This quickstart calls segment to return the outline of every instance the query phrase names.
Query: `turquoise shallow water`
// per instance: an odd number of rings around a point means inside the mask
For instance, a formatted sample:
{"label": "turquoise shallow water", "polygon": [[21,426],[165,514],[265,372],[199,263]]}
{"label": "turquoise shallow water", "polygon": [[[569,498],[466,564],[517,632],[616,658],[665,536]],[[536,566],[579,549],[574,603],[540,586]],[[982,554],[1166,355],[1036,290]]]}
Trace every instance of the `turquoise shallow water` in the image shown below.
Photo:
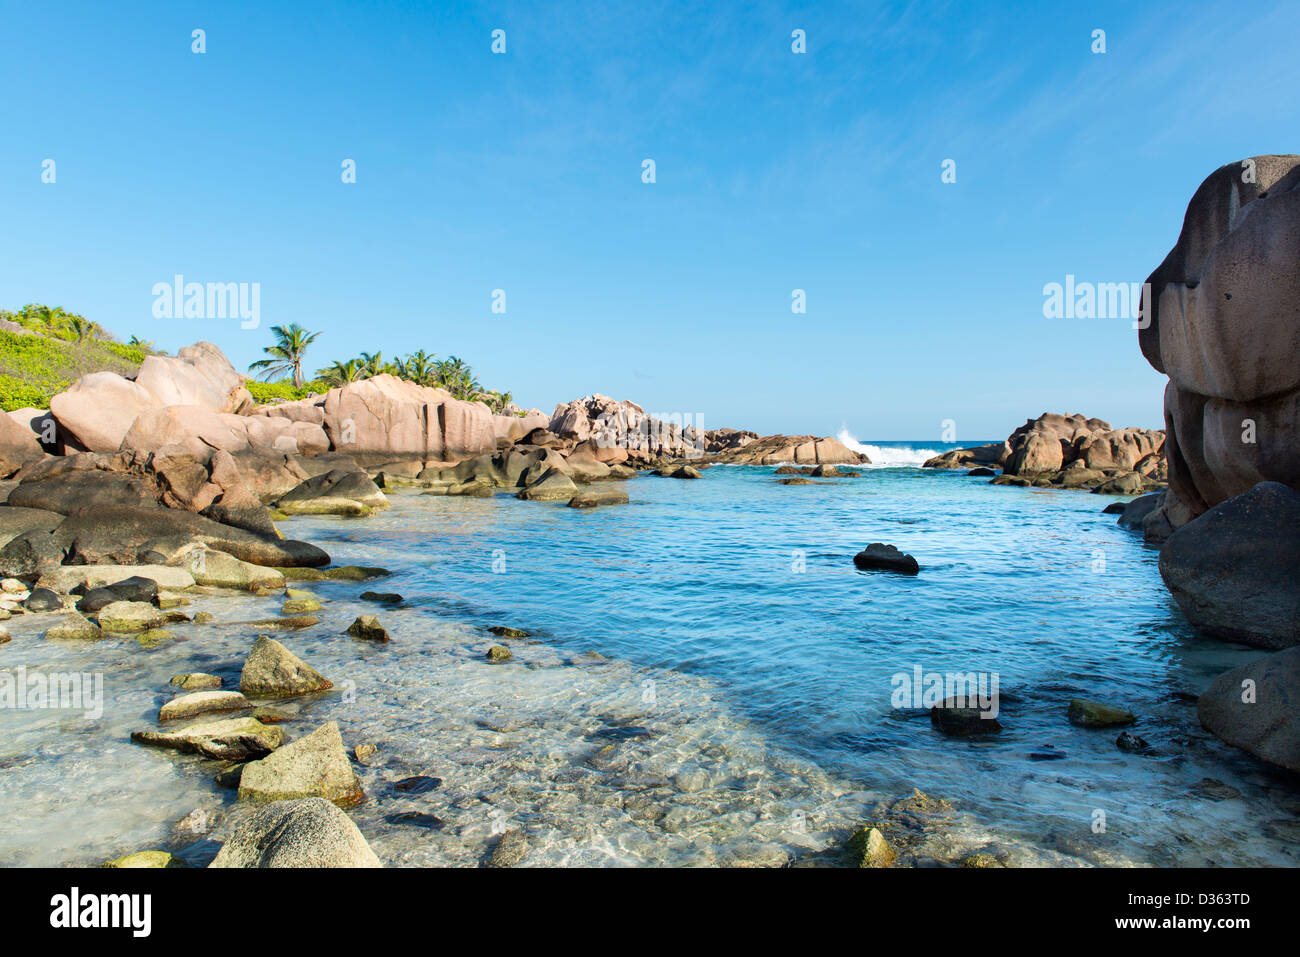
{"label": "turquoise shallow water", "polygon": [[[342,559],[374,561],[400,570],[390,587],[442,617],[527,628],[562,650],[593,650],[640,665],[706,676],[774,743],[855,782],[902,793],[914,786],[953,797],[984,820],[1048,847],[1148,863],[1289,863],[1297,800],[1293,785],[1200,731],[1193,699],[1214,675],[1258,653],[1196,636],[1159,583],[1156,551],[1100,511],[1114,499],[1091,494],[995,487],[983,479],[913,468],[870,468],[862,478],[810,486],[781,486],[768,468],[718,466],[697,482],[641,476],[628,484],[630,506],[586,511],[519,501],[400,496],[392,512],[362,525],[316,521],[312,537]],[[932,728],[924,711],[891,707],[892,676],[920,667],[926,672],[990,672],[999,675],[1003,734],[978,740],[947,738]],[[1076,695],[1121,705],[1141,716],[1133,730],[1152,743],[1153,754],[1133,756],[1115,747],[1116,732],[1076,729],[1065,720],[1066,705]],[[851,556],[872,540],[892,543],[917,557],[923,571],[915,578],[855,570]],[[1242,796],[1214,802],[1194,789],[1207,776],[1237,787]],[[1105,812],[1105,836],[1093,831],[1098,810]]]}
{"label": "turquoise shallow water", "polygon": [[[993,844],[1025,864],[1295,865],[1300,809],[1296,785],[1200,730],[1193,699],[1215,675],[1259,653],[1196,636],[1159,583],[1156,552],[1100,511],[1111,499],[1087,493],[995,487],[966,475],[907,467],[868,468],[860,479],[782,487],[768,468],[714,466],[693,482],[641,475],[625,484],[631,504],[582,512],[559,504],[392,493],[392,508],[361,521],[305,516],[281,524],[286,535],[321,543],[338,563],[382,564],[394,573],[381,581],[307,584],[325,603],[318,626],[277,636],[336,683],[334,692],[285,702],[293,738],[335,719],[347,744],[375,743],[379,757],[358,769],[369,800],[351,814],[385,863],[476,865],[504,828],[527,833],[529,865],[783,864],[834,846],[885,802],[918,788],[954,802],[960,817],[918,856],[946,862]],[[15,617],[0,665],[103,675],[105,713],[89,720],[72,711],[0,711],[0,864],[89,864],[144,847],[167,847],[202,865],[247,810],[214,783],[212,762],[129,744],[131,730],[155,727],[171,674],[211,670],[233,688],[260,619],[276,615],[280,597],[197,596],[187,611],[212,611],[215,623],[173,625],[178,641],[146,652],[128,637],[90,643],[44,641],[52,616]],[[977,740],[947,738],[933,728],[924,709],[892,707],[893,676],[922,672],[997,672],[1003,733]],[[1081,695],[1132,709],[1151,754],[1120,752],[1113,732],[1076,729],[1066,721],[1067,701]],[[855,570],[851,556],[872,540],[894,543],[922,564],[917,578]],[[504,624],[534,632],[504,665],[489,664],[487,626]],[[395,639],[383,647],[347,638],[344,629],[360,613],[377,613]],[[397,608],[360,600],[367,588],[405,596]],[[924,456],[873,445],[874,460],[915,462]],[[416,774],[437,778],[438,786],[412,793],[396,785]]]}

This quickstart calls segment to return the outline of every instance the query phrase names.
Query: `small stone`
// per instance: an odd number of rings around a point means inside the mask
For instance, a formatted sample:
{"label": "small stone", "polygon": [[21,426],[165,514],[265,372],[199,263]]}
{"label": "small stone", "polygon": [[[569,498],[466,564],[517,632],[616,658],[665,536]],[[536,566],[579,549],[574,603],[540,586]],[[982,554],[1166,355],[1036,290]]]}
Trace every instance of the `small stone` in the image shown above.
{"label": "small stone", "polygon": [[252,713],[252,717],[266,724],[278,724],[293,720],[298,716],[288,712],[268,706],[259,706],[254,709]]}
{"label": "small stone", "polygon": [[97,625],[78,614],[70,614],[59,624],[52,627],[46,631],[45,638],[51,640],[98,640],[104,637],[102,629]]}
{"label": "small stone", "polygon": [[394,790],[408,794],[422,794],[437,789],[443,783],[441,778],[423,775],[418,775],[398,780],[393,786]]}
{"label": "small stone", "polygon": [[364,615],[356,618],[345,632],[352,637],[364,640],[378,642],[386,642],[390,640],[387,632],[382,626],[376,616],[370,615]]}
{"label": "small stone", "polygon": [[199,672],[176,675],[170,679],[170,683],[184,690],[197,690],[213,688],[219,688],[222,683],[221,678],[215,675]]}
{"label": "small stone", "polygon": [[321,621],[317,618],[312,616],[294,616],[254,620],[246,623],[250,626],[258,628],[265,628],[286,631],[296,631],[315,626]]}
{"label": "small stone", "polygon": [[107,586],[107,590],[111,591],[121,601],[149,603],[154,603],[158,597],[158,585],[154,580],[140,576],[132,576]]}
{"label": "small stone", "polygon": [[24,603],[24,607],[28,612],[37,613],[63,609],[63,598],[50,589],[38,587],[32,590]]}
{"label": "small stone", "polygon": [[165,703],[160,709],[158,716],[159,721],[166,721],[191,717],[205,713],[246,709],[252,706],[247,698],[239,692],[215,690],[217,691],[199,691],[180,696]]}
{"label": "small stone", "polygon": [[97,622],[104,631],[120,633],[130,633],[146,631],[161,626],[165,620],[163,614],[151,604],[141,602],[117,601],[102,608],[97,617]]}
{"label": "small stone", "polygon": [[290,600],[309,599],[313,599],[318,598],[314,593],[307,590],[286,587],[285,592],[285,598]]}
{"label": "small stone", "polygon": [[325,798],[341,807],[352,807],[366,799],[360,782],[348,759],[344,749],[337,722],[330,721],[308,735],[247,766],[242,773],[239,788],[239,798],[243,800],[276,801],[316,796]]}
{"label": "small stone", "polygon": [[303,599],[292,599],[283,603],[280,610],[282,615],[291,616],[303,615],[323,609],[322,603],[314,598],[305,598]]}
{"label": "small stone", "polygon": [[157,603],[160,610],[170,610],[186,606],[190,604],[189,599],[177,596],[160,596]]}
{"label": "small stone", "polygon": [[513,639],[520,639],[529,637],[530,633],[523,630],[511,627],[497,625],[488,627],[488,631],[495,636],[502,638]]}
{"label": "small stone", "polygon": [[512,656],[510,649],[496,644],[488,649],[486,656],[490,662],[502,662],[510,660]]}
{"label": "small stone", "polygon": [[147,649],[155,648],[175,640],[174,634],[166,629],[157,628],[148,630],[137,635],[135,639],[140,646]]}
{"label": "small stone", "polygon": [[1217,802],[1239,798],[1243,795],[1239,790],[1219,780],[1207,777],[1191,787],[1191,792],[1196,795],[1209,800]]}
{"label": "small stone", "polygon": [[204,611],[200,611],[195,613],[191,621],[196,624],[200,624],[209,623],[215,620],[215,615],[209,612]]}
{"label": "small stone", "polygon": [[243,761],[264,756],[282,745],[287,737],[282,729],[265,725],[251,718],[231,718],[191,725],[176,731],[139,731],[131,733],[131,740],[140,744],[173,749],[186,753],[196,753],[207,757],[230,761]]}
{"label": "small stone", "polygon": [[1116,745],[1120,750],[1132,753],[1143,753],[1150,750],[1149,742],[1145,739],[1126,731],[1122,731],[1116,739]]}
{"label": "small stone", "polygon": [[886,840],[878,828],[864,826],[856,831],[849,839],[848,848],[860,867],[869,868],[882,868],[891,866],[896,861],[896,853]]}
{"label": "small stone", "polygon": [[511,829],[502,834],[490,853],[484,866],[495,868],[509,868],[514,867],[521,863],[529,850],[529,846],[523,831],[516,829]]}
{"label": "small stone", "polygon": [[332,683],[277,641],[266,636],[259,636],[253,645],[241,671],[240,691],[247,695],[262,696],[282,696],[299,695],[333,688]]}
{"label": "small stone", "polygon": [[1132,713],[1126,710],[1097,702],[1076,698],[1070,702],[1067,714],[1070,723],[1080,727],[1095,728],[1111,727],[1132,724],[1136,719]]}
{"label": "small stone", "polygon": [[159,850],[148,850],[136,852],[108,861],[100,866],[107,868],[182,868],[187,866],[183,861],[168,852]]}
{"label": "small stone", "polygon": [[378,747],[373,744],[366,743],[355,746],[353,756],[357,763],[368,766],[378,753]]}
{"label": "small stone", "polygon": [[25,584],[20,580],[13,578],[4,578],[0,583],[0,591],[11,594],[21,592],[27,590]]}
{"label": "small stone", "polygon": [[363,581],[381,577],[386,577],[391,574],[387,568],[349,565],[323,569],[326,578],[330,580],[357,581]]}
{"label": "small stone", "polygon": [[953,697],[930,709],[931,724],[948,736],[970,736],[997,733],[1004,730],[996,718],[988,716],[993,712],[968,706],[970,699],[966,697]]}
{"label": "small stone", "polygon": [[1001,868],[1006,866],[994,856],[984,852],[973,852],[960,860],[960,866],[970,868]]}
{"label": "small stone", "polygon": [[370,591],[366,591],[361,593],[359,597],[361,600],[370,601],[383,604],[397,604],[403,602],[403,596],[396,593],[387,593]]}

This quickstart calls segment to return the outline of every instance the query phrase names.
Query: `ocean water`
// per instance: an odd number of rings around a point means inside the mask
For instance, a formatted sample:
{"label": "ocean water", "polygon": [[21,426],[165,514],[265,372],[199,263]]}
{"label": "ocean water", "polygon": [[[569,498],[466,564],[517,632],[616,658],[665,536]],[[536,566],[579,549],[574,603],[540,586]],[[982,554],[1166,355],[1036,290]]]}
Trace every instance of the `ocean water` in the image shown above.
{"label": "ocean water", "polygon": [[[991,845],[1020,863],[1130,865],[1295,865],[1300,798],[1294,783],[1200,730],[1193,700],[1215,675],[1259,653],[1196,636],[1160,584],[1156,551],[1100,511],[1113,499],[1088,493],[995,487],[961,473],[924,471],[914,465],[947,445],[879,442],[862,478],[783,487],[770,468],[715,466],[696,482],[641,476],[626,483],[630,505],[584,511],[546,503],[394,493],[392,508],[370,519],[297,518],[282,525],[285,534],[321,543],[338,562],[384,565],[394,574],[378,582],[305,585],[328,601],[319,626],[281,638],[338,685],[335,692],[289,703],[294,736],[336,718],[348,744],[376,743],[379,756],[359,773],[371,799],[352,814],[384,861],[411,864],[476,864],[504,829],[526,832],[529,864],[785,864],[834,846],[889,801],[918,789],[954,804],[952,824],[918,851],[918,860],[946,862]],[[183,642],[146,652],[126,638],[87,646],[44,643],[36,617],[10,622],[15,641],[0,648],[0,665],[103,671],[109,706],[94,722],[68,712],[0,712],[0,863],[83,864],[145,847],[168,846],[201,863],[245,811],[212,782],[212,763],[130,745],[129,730],[152,726],[172,673],[214,669],[232,686],[255,629],[238,623],[275,612],[277,598],[197,599],[219,622],[175,628]],[[895,707],[896,676],[977,672],[998,678],[1001,734],[961,740],[938,733],[922,707]],[[1074,696],[1129,708],[1150,753],[1119,751],[1115,731],[1072,727],[1065,710]],[[918,577],[856,571],[851,556],[872,541],[893,543],[920,561]],[[340,635],[356,613],[377,613],[395,640],[371,647]],[[359,601],[364,589],[401,593],[396,609]],[[490,624],[529,630],[527,641],[492,638]],[[509,644],[511,662],[487,663],[487,647]],[[434,777],[427,790],[396,787],[410,776]],[[203,827],[176,826],[196,809]]]}

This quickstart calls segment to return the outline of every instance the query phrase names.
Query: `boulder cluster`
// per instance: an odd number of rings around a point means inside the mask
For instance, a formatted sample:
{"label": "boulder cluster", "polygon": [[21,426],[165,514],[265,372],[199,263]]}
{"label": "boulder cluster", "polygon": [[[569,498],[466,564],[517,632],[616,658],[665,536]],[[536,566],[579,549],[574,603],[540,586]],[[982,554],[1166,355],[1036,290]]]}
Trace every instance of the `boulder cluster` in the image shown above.
{"label": "boulder cluster", "polygon": [[1115,429],[1105,421],[1076,414],[1066,415],[1047,413],[1028,420],[1000,444],[953,450],[925,461],[924,468],[955,468],[999,467],[1003,473],[993,478],[993,484],[1092,490],[1104,494],[1136,494],[1164,486],[1167,476],[1164,452],[1165,435],[1163,431],[1134,428]]}

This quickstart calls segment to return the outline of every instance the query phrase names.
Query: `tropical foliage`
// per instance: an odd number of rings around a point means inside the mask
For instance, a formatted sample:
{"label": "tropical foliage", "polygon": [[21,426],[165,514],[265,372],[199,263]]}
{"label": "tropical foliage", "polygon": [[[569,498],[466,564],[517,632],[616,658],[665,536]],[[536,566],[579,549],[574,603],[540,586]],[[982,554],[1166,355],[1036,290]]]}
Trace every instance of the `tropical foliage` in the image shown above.
{"label": "tropical foliage", "polygon": [[303,388],[302,360],[309,345],[319,336],[320,332],[310,332],[296,323],[285,326],[272,326],[271,331],[275,339],[272,345],[262,349],[267,358],[256,361],[249,366],[249,371],[258,370],[263,381],[281,378],[288,374],[296,390]]}

